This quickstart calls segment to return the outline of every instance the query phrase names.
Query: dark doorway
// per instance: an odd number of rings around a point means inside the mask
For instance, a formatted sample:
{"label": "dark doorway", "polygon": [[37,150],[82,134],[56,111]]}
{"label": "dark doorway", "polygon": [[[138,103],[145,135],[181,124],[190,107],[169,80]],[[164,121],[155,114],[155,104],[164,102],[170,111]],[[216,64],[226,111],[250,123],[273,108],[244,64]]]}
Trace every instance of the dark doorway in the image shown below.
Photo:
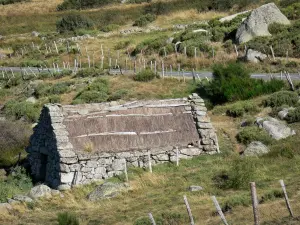
{"label": "dark doorway", "polygon": [[44,182],[46,179],[47,168],[48,156],[44,154],[41,154],[41,163],[39,176],[39,180],[40,182]]}

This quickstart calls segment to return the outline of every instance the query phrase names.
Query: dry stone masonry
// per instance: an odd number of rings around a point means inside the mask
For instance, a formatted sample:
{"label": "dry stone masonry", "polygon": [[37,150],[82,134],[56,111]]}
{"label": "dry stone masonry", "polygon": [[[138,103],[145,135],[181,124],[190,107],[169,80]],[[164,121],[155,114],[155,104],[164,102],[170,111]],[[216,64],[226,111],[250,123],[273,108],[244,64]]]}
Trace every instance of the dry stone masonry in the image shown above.
{"label": "dry stone masonry", "polygon": [[149,152],[152,165],[167,162],[175,162],[178,150],[179,159],[187,159],[204,154],[214,154],[219,152],[218,142],[216,134],[208,116],[204,101],[196,93],[187,98],[152,101],[137,101],[119,105],[115,102],[98,104],[72,105],[46,104],[42,110],[38,125],[34,129],[34,133],[31,138],[27,151],[33,177],[37,180],[45,183],[53,188],[65,189],[78,184],[86,184],[96,180],[102,180],[124,172],[125,165],[137,167],[149,167]]}

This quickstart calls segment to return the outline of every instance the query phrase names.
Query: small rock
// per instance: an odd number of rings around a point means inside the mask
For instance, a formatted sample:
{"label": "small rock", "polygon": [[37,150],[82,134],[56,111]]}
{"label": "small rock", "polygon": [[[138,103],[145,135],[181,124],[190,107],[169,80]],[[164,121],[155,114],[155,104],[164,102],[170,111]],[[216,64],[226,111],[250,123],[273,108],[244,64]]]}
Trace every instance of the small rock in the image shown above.
{"label": "small rock", "polygon": [[33,199],[27,196],[23,195],[16,195],[13,197],[13,201],[14,200],[22,202],[27,202],[25,203],[33,202]]}
{"label": "small rock", "polygon": [[52,188],[51,193],[51,195],[54,196],[60,195],[60,191],[58,190],[53,190]]}
{"label": "small rock", "polygon": [[245,56],[245,61],[249,62],[258,63],[264,61],[267,57],[267,55],[260,52],[252,49],[248,49]]}
{"label": "small rock", "polygon": [[62,184],[64,185],[59,185],[57,189],[60,191],[64,191],[72,189],[71,188],[71,186],[70,185]]}
{"label": "small rock", "polygon": [[7,203],[0,203],[0,212],[11,210],[12,208],[11,204]]}
{"label": "small rock", "polygon": [[33,103],[34,105],[37,101],[38,100],[34,97],[30,97],[26,99],[26,102]]}
{"label": "small rock", "polygon": [[45,185],[40,185],[33,187],[30,191],[29,196],[34,199],[40,198],[43,197],[51,197],[51,188]]}
{"label": "small rock", "polygon": [[31,33],[33,37],[37,37],[41,34],[39,32],[35,31],[34,31]]}
{"label": "small rock", "polygon": [[268,153],[269,151],[268,147],[262,143],[257,141],[253,142],[251,142],[248,146],[243,153],[243,155],[247,156],[251,156],[262,155]]}
{"label": "small rock", "polygon": [[100,185],[92,192],[87,196],[88,200],[93,201],[98,201],[96,200],[111,198],[115,197],[121,193],[119,192],[126,190],[128,186],[129,185],[124,184],[107,182],[105,183]]}
{"label": "small rock", "polygon": [[278,117],[282,120],[284,120],[288,114],[290,110],[294,110],[294,108],[292,107],[290,108],[285,108],[281,110],[278,114]]}
{"label": "small rock", "polygon": [[195,186],[193,185],[189,187],[189,191],[194,192],[203,190],[203,187],[199,186]]}

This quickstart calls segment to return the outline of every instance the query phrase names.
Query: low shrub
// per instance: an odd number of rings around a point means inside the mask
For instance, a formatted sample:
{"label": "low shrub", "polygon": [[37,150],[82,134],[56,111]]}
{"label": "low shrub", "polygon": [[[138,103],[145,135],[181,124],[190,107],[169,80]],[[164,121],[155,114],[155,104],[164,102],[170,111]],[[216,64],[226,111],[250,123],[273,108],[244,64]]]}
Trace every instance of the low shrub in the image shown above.
{"label": "low shrub", "polygon": [[127,41],[121,41],[116,44],[114,48],[116,50],[124,49],[128,47],[131,43],[131,41],[129,40],[125,40]]}
{"label": "low shrub", "polygon": [[0,0],[0,5],[4,5],[17,3],[20,2],[27,2],[31,0]]}
{"label": "low shrub", "polygon": [[82,77],[80,78],[89,77],[95,77],[99,76],[104,75],[104,71],[100,69],[90,68],[86,68],[88,69],[81,69],[73,76],[76,77]]}
{"label": "low shrub", "polygon": [[256,126],[251,126],[243,128],[243,130],[238,133],[236,139],[241,143],[245,144],[245,145],[249,144],[254,141],[259,141],[267,145],[271,143],[272,141],[272,139],[267,132],[263,129],[261,129]]}
{"label": "low shrub", "polygon": [[286,118],[284,119],[289,123],[291,123],[300,122],[300,107],[295,108],[294,110],[290,110],[288,113]]}
{"label": "low shrub", "polygon": [[139,4],[146,2],[149,3],[153,1],[151,0],[129,0],[125,2],[127,3],[131,3],[132,5],[132,3]]}
{"label": "low shrub", "polygon": [[283,192],[280,190],[271,190],[265,193],[264,194],[261,198],[259,202],[260,204],[264,203],[268,201],[273,201],[279,198],[282,199],[284,196]]}
{"label": "low shrub", "polygon": [[67,15],[64,15],[58,22],[57,20],[56,26],[57,30],[59,33],[70,32],[70,31],[74,32],[79,29],[89,29],[94,27],[94,23],[88,18],[79,14],[71,14]]}
{"label": "low shrub", "polygon": [[45,84],[43,83],[38,85],[35,89],[35,96],[39,98],[51,95],[58,95],[66,93],[70,90],[69,87],[69,86],[73,84],[73,82],[58,82],[60,83],[50,84]]}
{"label": "low shrub", "polygon": [[122,1],[118,0],[90,0],[86,1],[80,0],[81,1],[75,0],[64,0],[64,2],[57,6],[57,10],[59,11],[73,9],[78,9],[76,10],[82,9],[93,8],[102,6],[115,3],[119,3]]}
{"label": "low shrub", "polygon": [[200,85],[199,90],[201,96],[205,96],[211,100],[215,104],[230,102],[241,100],[245,100],[261,95],[275,92],[281,90],[284,86],[284,82],[280,80],[273,79],[269,81],[258,80],[250,78],[249,72],[242,64],[236,63],[230,63],[226,66],[219,64],[214,66],[213,70],[213,74],[214,78],[211,82],[206,85]]}
{"label": "low shrub", "polygon": [[247,101],[242,101],[244,102],[238,102],[232,105],[226,112],[227,115],[233,117],[240,117],[245,115],[243,114],[250,113],[255,113],[259,112],[259,107],[251,102]]}
{"label": "low shrub", "polygon": [[52,95],[48,97],[48,99],[49,103],[54,103],[52,104],[56,103],[60,103],[61,101],[61,97],[58,95]]}
{"label": "low shrub", "polygon": [[128,90],[124,89],[119,89],[121,90],[117,90],[116,92],[110,94],[109,97],[108,101],[116,101],[121,99],[125,99],[123,98],[128,94]]}
{"label": "low shrub", "polygon": [[26,154],[25,149],[29,142],[29,138],[32,134],[32,130],[30,126],[26,123],[19,121],[0,121],[0,147],[1,145],[0,152],[0,168],[3,167],[7,167],[15,165],[19,159],[19,154],[21,154],[21,159],[23,159]]}
{"label": "low shrub", "polygon": [[232,196],[223,204],[222,205],[222,211],[225,212],[229,211],[230,210],[235,207],[239,206],[243,206],[247,207],[247,206],[251,205],[252,201],[251,202],[251,197],[247,194],[241,194],[243,195],[238,195]]}
{"label": "low shrub", "polygon": [[33,187],[32,181],[30,177],[26,172],[27,171],[23,168],[18,166],[14,168],[10,175],[8,176],[6,180],[2,181],[0,181],[0,202],[6,202],[8,198],[12,198],[15,194],[19,194],[27,192]]}
{"label": "low shrub", "polygon": [[152,80],[157,77],[157,73],[156,75],[152,70],[147,69],[145,70],[144,70],[135,75],[133,78],[135,81],[146,82],[148,82]]}
{"label": "low shrub", "polygon": [[30,122],[37,122],[40,113],[40,109],[39,106],[29,102],[24,101],[20,102],[15,100],[9,100],[4,106],[4,113],[7,118],[12,118],[16,120],[18,120],[22,118],[27,121]]}
{"label": "low shrub", "polygon": [[102,32],[110,32],[116,30],[120,27],[120,25],[114,24],[110,24],[106,26],[105,26],[100,29]]}
{"label": "low shrub", "polygon": [[76,215],[76,214],[68,212],[61,212],[63,213],[58,213],[57,218],[58,224],[61,225],[78,225],[80,224],[79,220]]}
{"label": "low shrub", "polygon": [[95,80],[82,91],[76,96],[73,102],[73,104],[93,103],[99,103],[107,101],[109,97],[109,93],[108,95],[109,90],[108,81],[104,79],[99,78]]}
{"label": "low shrub", "polygon": [[133,25],[136,26],[143,27],[154,21],[156,18],[156,16],[152,14],[145,14],[147,15],[143,15],[136,20]]}
{"label": "low shrub", "polygon": [[257,174],[256,166],[256,162],[255,159],[249,158],[239,158],[235,160],[230,168],[229,171],[225,172],[224,171],[220,174],[216,176],[213,178],[214,182],[219,188],[224,189],[237,189],[248,188],[249,186],[249,182],[253,181],[255,178]]}
{"label": "low shrub", "polygon": [[292,106],[293,106],[298,102],[299,98],[297,93],[290,91],[281,91],[279,92],[273,93],[269,98],[264,101],[264,105],[266,106],[275,107],[279,107],[283,105]]}

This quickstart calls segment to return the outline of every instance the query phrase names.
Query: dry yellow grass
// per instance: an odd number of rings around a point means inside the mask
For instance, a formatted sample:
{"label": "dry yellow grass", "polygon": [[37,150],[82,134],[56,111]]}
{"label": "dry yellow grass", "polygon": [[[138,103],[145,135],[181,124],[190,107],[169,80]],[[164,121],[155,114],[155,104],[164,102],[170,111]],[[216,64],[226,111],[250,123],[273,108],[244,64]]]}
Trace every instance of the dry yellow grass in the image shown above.
{"label": "dry yellow grass", "polygon": [[23,2],[12,4],[4,5],[0,5],[0,16],[15,16],[19,15],[38,14],[43,14],[55,11],[58,4],[62,3],[64,1],[62,0],[32,0],[29,2]]}
{"label": "dry yellow grass", "polygon": [[169,24],[184,23],[189,23],[203,21],[210,20],[214,18],[219,17],[227,16],[228,14],[229,13],[221,12],[217,12],[213,11],[198,13],[196,9],[193,9],[189,10],[185,10],[171,13],[167,15],[158,16],[158,17],[154,24],[159,26],[162,27],[167,27],[171,25]]}

